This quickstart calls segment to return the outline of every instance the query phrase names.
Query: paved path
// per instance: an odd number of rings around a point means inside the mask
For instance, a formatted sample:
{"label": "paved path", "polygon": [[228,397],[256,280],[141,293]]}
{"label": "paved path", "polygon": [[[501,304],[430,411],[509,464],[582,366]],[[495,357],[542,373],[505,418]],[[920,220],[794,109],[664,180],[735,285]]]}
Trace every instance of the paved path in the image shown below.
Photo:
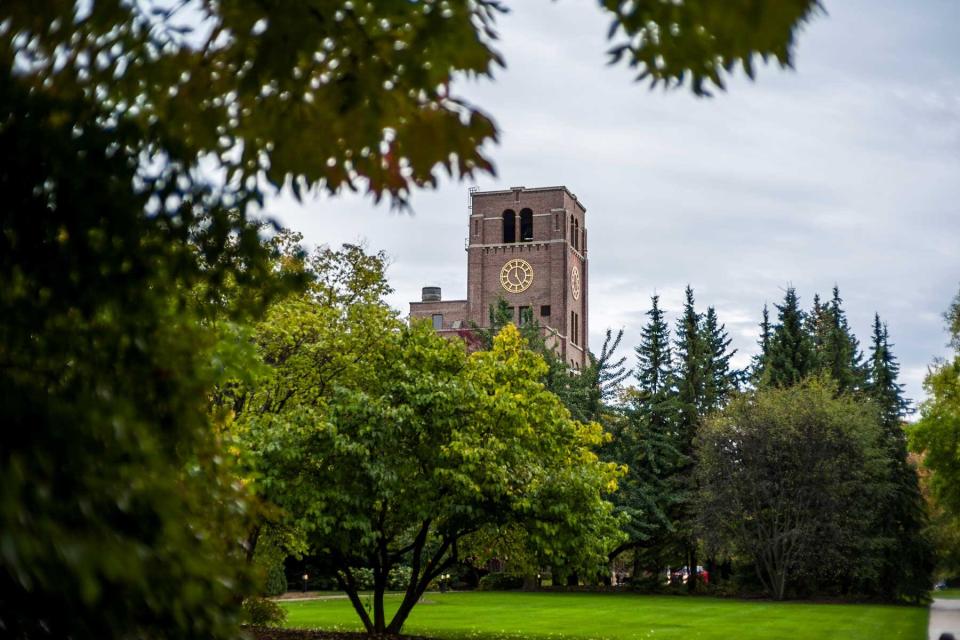
{"label": "paved path", "polygon": [[934,599],[930,607],[929,624],[929,640],[938,640],[941,634],[945,632],[953,633],[956,638],[960,640],[960,599]]}
{"label": "paved path", "polygon": [[[345,600],[350,597],[345,594],[317,593],[308,592],[302,595],[295,595],[287,594],[286,596],[270,598],[277,602],[297,602],[317,600]],[[401,592],[389,592],[384,594],[386,598],[396,597],[400,597],[405,594]],[[368,597],[372,594],[367,592],[363,592],[359,594],[361,598]],[[421,597],[421,602],[425,601]]]}
{"label": "paved path", "polygon": [[333,600],[348,599],[348,595],[342,594],[335,595],[333,594],[322,594],[324,595],[317,594],[313,595],[307,594],[302,596],[288,596],[273,598],[272,599],[277,602],[297,602],[315,600]]}

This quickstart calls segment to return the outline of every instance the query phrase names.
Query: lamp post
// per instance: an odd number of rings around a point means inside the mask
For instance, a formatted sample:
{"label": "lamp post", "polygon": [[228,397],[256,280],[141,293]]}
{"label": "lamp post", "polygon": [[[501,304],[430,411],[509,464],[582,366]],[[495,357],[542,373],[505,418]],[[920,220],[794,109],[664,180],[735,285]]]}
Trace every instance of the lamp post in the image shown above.
{"label": "lamp post", "polygon": [[302,574],[303,584],[303,593],[306,593],[307,589],[307,582],[309,577],[307,573]]}

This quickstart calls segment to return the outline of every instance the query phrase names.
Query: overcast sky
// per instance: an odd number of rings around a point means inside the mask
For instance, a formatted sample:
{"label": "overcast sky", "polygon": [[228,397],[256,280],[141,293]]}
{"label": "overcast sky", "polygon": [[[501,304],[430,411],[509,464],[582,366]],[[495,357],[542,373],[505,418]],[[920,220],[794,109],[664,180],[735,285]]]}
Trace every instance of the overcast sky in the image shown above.
{"label": "overcast sky", "polygon": [[[757,326],[763,304],[779,302],[787,285],[795,285],[805,308],[817,292],[826,298],[838,284],[853,328],[865,347],[875,310],[888,324],[909,396],[920,400],[926,364],[947,351],[942,315],[960,281],[960,1],[941,0],[825,2],[829,14],[813,20],[800,35],[795,72],[763,67],[756,83],[738,79],[713,99],[697,99],[685,90],[662,93],[633,83],[627,68],[605,66],[607,19],[592,0],[520,0],[499,21],[502,51],[509,66],[492,81],[464,82],[456,89],[496,118],[502,143],[490,149],[499,177],[479,180],[480,189],[566,185],[585,204],[590,240],[590,347],[598,352],[605,328],[625,328],[624,352],[631,354],[655,291],[673,321],[688,283],[694,287],[699,308],[714,305],[733,339],[741,366],[756,352]],[[413,193],[413,214],[398,214],[357,196],[322,197],[299,205],[286,198],[274,198],[268,210],[312,244],[366,241],[371,249],[384,249],[390,256],[391,303],[405,314],[423,285],[441,285],[445,300],[466,297],[467,184],[445,181],[438,190]]]}

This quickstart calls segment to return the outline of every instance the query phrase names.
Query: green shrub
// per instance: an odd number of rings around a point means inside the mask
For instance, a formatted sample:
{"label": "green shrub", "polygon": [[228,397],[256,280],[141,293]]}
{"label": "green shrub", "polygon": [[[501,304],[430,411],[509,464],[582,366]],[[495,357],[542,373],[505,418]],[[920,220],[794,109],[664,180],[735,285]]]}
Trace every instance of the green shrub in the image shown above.
{"label": "green shrub", "polygon": [[478,586],[478,590],[483,591],[497,591],[519,589],[523,587],[524,580],[523,576],[514,574],[504,573],[492,573],[480,579]]}
{"label": "green shrub", "polygon": [[390,570],[388,577],[388,589],[393,590],[405,590],[409,583],[411,576],[411,568],[408,566],[397,566]]}
{"label": "green shrub", "polygon": [[283,565],[278,563],[270,566],[267,571],[264,593],[267,596],[275,596],[284,594],[288,589],[288,585]]}
{"label": "green shrub", "polygon": [[368,568],[354,568],[351,570],[358,590],[368,590],[373,588],[374,584],[374,580],[373,571]]}
{"label": "green shrub", "polygon": [[242,607],[244,619],[247,624],[258,626],[279,627],[285,622],[287,614],[285,610],[277,603],[266,598],[256,597],[244,599]]}

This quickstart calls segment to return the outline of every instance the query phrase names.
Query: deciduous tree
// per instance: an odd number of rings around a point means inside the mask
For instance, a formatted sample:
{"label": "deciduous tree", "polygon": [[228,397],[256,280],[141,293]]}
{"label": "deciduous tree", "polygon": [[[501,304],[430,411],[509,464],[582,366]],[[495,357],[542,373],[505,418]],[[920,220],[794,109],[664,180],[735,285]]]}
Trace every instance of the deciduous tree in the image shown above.
{"label": "deciduous tree", "polygon": [[751,558],[760,579],[771,596],[781,600],[798,576],[818,577],[838,566],[856,566],[862,577],[874,568],[866,554],[873,531],[875,498],[882,494],[887,460],[878,446],[879,430],[872,408],[844,395],[837,398],[835,384],[813,381],[784,388],[765,388],[733,399],[724,412],[708,420],[698,439],[699,516],[703,534]]}
{"label": "deciduous tree", "polygon": [[[380,315],[370,326],[382,324],[375,343],[343,355],[358,366],[358,377],[339,374],[324,394],[294,395],[265,413],[254,410],[241,417],[262,491],[296,521],[315,552],[329,554],[338,569],[341,583],[368,631],[397,633],[429,583],[458,561],[461,538],[488,525],[520,524],[540,557],[555,558],[572,567],[600,565],[619,531],[605,494],[616,488],[618,466],[600,461],[592,450],[605,440],[600,425],[573,422],[563,404],[538,381],[547,368],[540,357],[525,348],[517,329],[508,324],[495,339],[493,350],[467,354],[462,343],[441,338],[424,322],[410,326]],[[398,612],[388,621],[383,598],[390,570],[401,563],[413,569]],[[343,344],[318,342],[307,336],[293,341],[290,358],[275,365],[281,372],[302,356],[310,360]],[[359,599],[356,568],[371,568],[375,580],[372,617]],[[302,310],[275,320],[280,335],[299,326]]]}
{"label": "deciduous tree", "polygon": [[[937,361],[930,368],[923,384],[929,398],[920,405],[920,418],[910,432],[910,447],[922,455],[923,465],[929,472],[929,485],[937,506],[947,514],[947,518],[960,518],[960,420],[960,355],[954,353],[952,358]],[[953,348],[960,350],[960,294],[958,294],[946,316]]]}

